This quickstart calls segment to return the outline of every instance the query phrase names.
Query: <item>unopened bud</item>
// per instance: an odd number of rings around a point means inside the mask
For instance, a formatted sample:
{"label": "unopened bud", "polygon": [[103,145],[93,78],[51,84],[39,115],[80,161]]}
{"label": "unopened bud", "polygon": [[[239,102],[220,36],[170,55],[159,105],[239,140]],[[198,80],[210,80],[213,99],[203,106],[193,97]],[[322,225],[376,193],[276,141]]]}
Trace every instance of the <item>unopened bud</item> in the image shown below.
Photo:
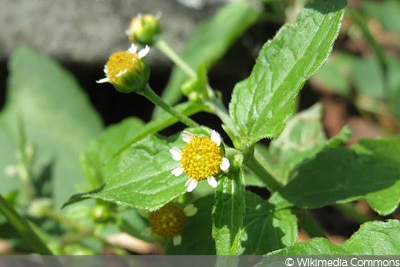
{"label": "unopened bud", "polygon": [[123,93],[140,92],[146,88],[150,75],[150,68],[142,58],[150,51],[148,45],[137,53],[137,48],[133,43],[131,47],[128,51],[119,51],[112,54],[106,64],[104,70],[106,77],[97,81],[97,83],[101,83],[110,82],[116,90]]}
{"label": "unopened bud", "polygon": [[132,18],[129,28],[126,31],[126,33],[131,42],[136,43],[143,45],[152,45],[157,39],[161,32],[161,25],[159,24],[158,17],[150,14],[140,15],[136,17]]}

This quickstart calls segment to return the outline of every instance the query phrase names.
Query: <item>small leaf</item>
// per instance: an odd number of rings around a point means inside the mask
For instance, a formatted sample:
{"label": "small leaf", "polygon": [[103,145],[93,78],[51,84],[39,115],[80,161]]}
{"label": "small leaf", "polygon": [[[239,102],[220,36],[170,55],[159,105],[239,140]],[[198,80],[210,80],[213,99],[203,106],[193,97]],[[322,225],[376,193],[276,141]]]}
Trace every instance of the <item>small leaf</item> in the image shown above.
{"label": "small leaf", "polygon": [[266,43],[261,50],[251,74],[248,78],[235,86],[229,109],[232,118],[244,146],[249,146],[264,138],[277,136],[282,130],[286,121],[293,113],[295,98],[306,80],[321,67],[329,55],[340,28],[346,2],[342,0],[321,0],[313,1],[304,8],[295,23],[284,25],[272,40]]}
{"label": "small leaf", "polygon": [[307,208],[315,208],[339,202],[357,200],[366,200],[375,211],[382,215],[387,215],[392,213],[397,207],[400,201],[400,156],[398,152],[400,151],[400,138],[388,139],[366,140],[361,141],[359,145],[354,146],[350,149],[342,148],[326,149],[320,153],[313,159],[305,163],[297,169],[298,173],[295,178],[280,190],[272,195],[269,202],[281,207],[297,206]]}
{"label": "small leaf", "polygon": [[[210,68],[222,57],[234,41],[247,29],[257,21],[261,12],[253,7],[248,1],[238,1],[224,6],[209,20],[204,22],[195,33],[186,46],[182,57],[193,69],[197,69],[202,62],[206,62],[207,67]],[[176,66],[172,72],[170,79],[163,93],[163,99],[169,103],[174,103],[178,101],[181,96],[180,88],[182,83],[187,79],[186,74]],[[158,110],[159,115],[162,113]]]}
{"label": "small leaf", "polygon": [[396,237],[400,236],[400,222],[397,220],[390,220],[386,222],[370,222],[363,224],[357,232],[348,240],[344,243],[339,245],[334,245],[324,238],[316,238],[306,242],[298,243],[294,246],[276,251],[268,255],[397,255],[400,250],[400,239]]}
{"label": "small leaf", "polygon": [[239,174],[234,174],[231,172],[227,177],[225,176],[220,179],[215,198],[217,199],[213,211],[213,236],[215,240],[217,255],[238,255],[241,249],[241,241],[243,221],[243,215],[245,211],[244,187],[239,183],[238,179],[235,175],[239,176]]}
{"label": "small leaf", "polygon": [[243,227],[244,227],[244,235],[242,243],[244,250],[242,254],[248,255],[251,254],[261,255],[271,251],[290,246],[296,242],[297,238],[297,220],[290,210],[284,209],[276,211],[273,206],[254,194],[250,193],[246,193],[246,210]]}

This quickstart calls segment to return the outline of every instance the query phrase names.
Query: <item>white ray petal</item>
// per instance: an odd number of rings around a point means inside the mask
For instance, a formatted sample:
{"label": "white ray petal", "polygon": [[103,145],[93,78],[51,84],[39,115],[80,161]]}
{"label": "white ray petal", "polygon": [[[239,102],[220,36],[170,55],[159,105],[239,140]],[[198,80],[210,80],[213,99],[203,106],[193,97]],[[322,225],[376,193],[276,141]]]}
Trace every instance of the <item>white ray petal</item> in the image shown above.
{"label": "white ray petal", "polygon": [[187,187],[187,192],[192,192],[197,186],[198,185],[198,181],[194,179],[190,178],[185,184],[186,189]]}
{"label": "white ray petal", "polygon": [[218,146],[220,146],[221,142],[221,137],[219,133],[214,130],[213,130],[211,134],[211,140]]}
{"label": "white ray petal", "polygon": [[138,57],[141,58],[145,57],[149,52],[150,50],[150,48],[147,44],[145,47],[138,52]]}
{"label": "white ray petal", "polygon": [[110,81],[108,77],[107,77],[100,79],[95,82],[97,83],[105,83],[110,82]]}
{"label": "white ray petal", "polygon": [[213,188],[216,188],[218,184],[217,179],[216,181],[215,177],[211,176],[207,178],[207,181],[209,185]]}
{"label": "white ray petal", "polygon": [[171,171],[171,175],[172,174],[175,176],[181,176],[179,175],[183,174],[184,170],[182,167],[178,167]]}
{"label": "white ray petal", "polygon": [[220,169],[223,171],[227,171],[229,169],[230,165],[229,159],[224,157],[223,159],[222,157],[222,161],[220,165]]}
{"label": "white ray petal", "polygon": [[180,161],[182,158],[182,151],[179,149],[174,147],[169,150],[169,151],[172,157],[175,161]]}
{"label": "white ray petal", "polygon": [[136,53],[138,48],[135,44],[132,43],[129,49],[128,48],[128,52],[132,53]]}
{"label": "white ray petal", "polygon": [[190,140],[195,136],[193,134],[187,131],[183,131],[181,136],[183,141],[187,143],[191,141]]}

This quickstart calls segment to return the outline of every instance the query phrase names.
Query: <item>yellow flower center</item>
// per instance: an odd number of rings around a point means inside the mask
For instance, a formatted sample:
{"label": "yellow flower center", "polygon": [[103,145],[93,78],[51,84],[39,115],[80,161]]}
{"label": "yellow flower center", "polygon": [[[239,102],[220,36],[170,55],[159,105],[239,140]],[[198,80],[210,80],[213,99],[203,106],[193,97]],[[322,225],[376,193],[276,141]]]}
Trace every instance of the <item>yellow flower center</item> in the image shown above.
{"label": "yellow flower center", "polygon": [[132,53],[128,51],[120,51],[112,54],[109,59],[106,65],[107,73],[107,77],[110,79],[111,83],[118,83],[121,78],[120,74],[124,71],[132,69],[133,66],[135,66],[137,60],[140,60],[137,54],[136,53]]}
{"label": "yellow flower center", "polygon": [[171,203],[169,203],[164,206],[158,210],[150,213],[148,218],[152,231],[162,237],[167,238],[172,238],[180,233],[186,221],[186,216],[181,208]]}
{"label": "yellow flower center", "polygon": [[208,137],[202,137],[196,136],[190,140],[182,151],[181,167],[183,168],[185,173],[191,178],[195,179],[199,181],[215,175],[220,172],[220,166],[222,161],[222,157],[221,148]]}

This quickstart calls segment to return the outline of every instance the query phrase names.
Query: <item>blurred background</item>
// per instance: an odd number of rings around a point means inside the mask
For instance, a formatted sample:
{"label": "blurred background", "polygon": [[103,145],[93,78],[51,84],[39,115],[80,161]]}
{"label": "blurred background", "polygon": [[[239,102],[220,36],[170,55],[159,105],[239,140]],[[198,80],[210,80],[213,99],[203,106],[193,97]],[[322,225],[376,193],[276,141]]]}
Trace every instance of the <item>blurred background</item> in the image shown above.
{"label": "blurred background", "polygon": [[[105,125],[114,124],[130,116],[137,116],[146,121],[150,120],[153,105],[142,97],[135,94],[120,94],[108,84],[97,84],[96,80],[104,77],[103,66],[112,52],[127,49],[130,45],[124,33],[132,17],[140,13],[161,13],[160,22],[163,27],[163,38],[179,53],[183,51],[185,45],[201,23],[215,14],[218,8],[235,0],[92,0],[88,1],[74,0],[0,0],[0,108],[6,101],[7,63],[14,50],[21,45],[27,46],[58,61],[73,74],[87,94],[91,102],[100,115]],[[348,0],[348,8],[343,21],[341,32],[328,61],[306,84],[300,95],[297,107],[302,110],[320,101],[323,105],[325,130],[328,137],[336,135],[346,124],[351,128],[353,134],[348,146],[363,138],[371,138],[398,134],[400,129],[400,0]],[[243,79],[250,73],[262,44],[272,37],[283,24],[294,20],[299,9],[305,1],[286,0],[282,1],[254,0],[255,5],[265,10],[265,15],[234,42],[222,59],[210,70],[209,81],[212,87],[222,91],[227,104],[234,84]],[[343,220],[343,216],[325,216],[338,211],[328,207],[314,213],[339,243],[359,226],[355,222]],[[146,59],[152,70],[150,84],[159,94],[163,91],[172,69],[172,63],[154,48]],[[370,212],[364,202],[358,204],[361,214]]]}

